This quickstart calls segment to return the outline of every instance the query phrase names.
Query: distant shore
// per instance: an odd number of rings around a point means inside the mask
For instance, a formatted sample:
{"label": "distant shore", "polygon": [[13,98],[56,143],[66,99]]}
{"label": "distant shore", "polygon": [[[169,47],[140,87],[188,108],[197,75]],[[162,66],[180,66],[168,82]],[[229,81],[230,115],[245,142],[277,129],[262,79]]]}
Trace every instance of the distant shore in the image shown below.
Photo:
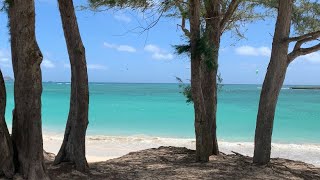
{"label": "distant shore", "polygon": [[320,86],[292,86],[294,87],[290,87],[290,89],[297,90],[320,90]]}
{"label": "distant shore", "polygon": [[[86,145],[87,160],[90,162],[98,162],[120,157],[131,152],[139,151],[150,148],[157,148],[161,146],[168,146],[185,147],[189,149],[195,149],[195,143],[194,139],[163,138],[159,137],[139,136],[100,136],[87,136]],[[320,167],[320,144],[286,144],[272,143],[272,157],[275,158],[279,157],[308,163]],[[219,141],[220,151],[230,155],[234,151],[247,156],[252,156],[253,152],[253,142],[229,142]],[[48,152],[57,153],[59,149],[63,138],[63,134],[44,134],[44,149]]]}

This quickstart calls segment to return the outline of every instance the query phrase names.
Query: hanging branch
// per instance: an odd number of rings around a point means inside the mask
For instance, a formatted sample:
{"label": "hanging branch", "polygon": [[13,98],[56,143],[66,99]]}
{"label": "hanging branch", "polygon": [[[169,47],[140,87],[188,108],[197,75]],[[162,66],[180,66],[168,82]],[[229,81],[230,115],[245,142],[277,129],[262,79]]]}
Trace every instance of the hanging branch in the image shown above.
{"label": "hanging branch", "polygon": [[221,30],[222,29],[224,29],[228,23],[234,13],[238,7],[240,3],[240,0],[232,0],[230,3],[228,8],[223,18],[220,23]]}

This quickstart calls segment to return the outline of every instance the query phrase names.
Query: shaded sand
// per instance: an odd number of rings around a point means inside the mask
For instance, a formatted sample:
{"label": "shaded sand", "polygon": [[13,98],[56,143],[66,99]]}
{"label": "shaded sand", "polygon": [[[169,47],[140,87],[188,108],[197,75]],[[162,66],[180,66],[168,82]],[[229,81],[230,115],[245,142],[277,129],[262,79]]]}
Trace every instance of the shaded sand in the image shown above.
{"label": "shaded sand", "polygon": [[115,180],[130,179],[135,179],[139,180],[146,179],[150,180],[155,179],[159,180],[174,179],[240,179],[246,180],[253,179],[313,179],[315,180],[320,179],[320,169],[305,163],[282,159],[273,159],[269,165],[265,166],[257,166],[252,164],[252,158],[239,155],[226,155],[222,154],[218,156],[211,156],[209,163],[195,163],[195,151],[186,148],[170,147],[160,147],[130,153],[122,157],[102,162],[90,163],[90,172],[85,174],[72,170],[72,165],[64,164],[57,166],[48,165],[48,171],[52,179],[70,180],[71,179],[90,179],[94,180],[105,179]]}
{"label": "shaded sand", "polygon": [[[88,136],[86,140],[86,153],[88,162],[97,162],[120,157],[131,152],[152,148],[157,148],[161,146],[171,146],[184,147],[195,150],[195,139],[164,138],[160,137],[153,137],[141,135],[139,136]],[[272,143],[272,158],[283,158],[305,162],[320,167],[320,145],[306,144],[282,144]],[[219,145],[220,151],[229,154],[233,151],[240,153],[247,156],[252,156],[254,147],[252,142],[229,142],[219,141]],[[54,133],[44,135],[44,150],[57,154],[62,142],[63,136],[60,134],[52,134]]]}
{"label": "shaded sand", "polygon": [[[121,157],[101,162],[89,163],[90,170],[86,173],[82,173],[74,170],[74,165],[68,163],[64,163],[56,166],[51,165],[55,155],[51,153],[44,153],[46,161],[48,172],[52,180],[68,180],[72,179],[87,180],[153,180],[182,179],[190,180],[207,179],[233,179],[240,180],[261,179],[280,180],[284,179],[291,180],[301,179],[312,180],[320,180],[320,168],[302,162],[276,158],[271,160],[271,163],[265,166],[257,166],[252,163],[252,158],[237,153],[228,155],[222,153],[218,156],[211,156],[209,162],[205,163],[199,163],[195,162],[195,151],[182,147],[162,147],[148,149],[136,152],[132,152]],[[19,175],[15,175],[14,180],[23,180]],[[1,180],[5,178],[0,178]]]}

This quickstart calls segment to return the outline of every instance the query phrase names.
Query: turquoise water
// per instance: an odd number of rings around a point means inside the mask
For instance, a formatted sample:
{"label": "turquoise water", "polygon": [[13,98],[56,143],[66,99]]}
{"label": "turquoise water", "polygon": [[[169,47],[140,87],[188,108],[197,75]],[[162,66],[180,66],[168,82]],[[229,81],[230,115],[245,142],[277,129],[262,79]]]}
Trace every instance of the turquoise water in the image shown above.
{"label": "turquoise water", "polygon": [[[90,83],[90,105],[88,135],[142,135],[168,137],[190,138],[194,137],[193,118],[193,106],[185,103],[185,99],[179,92],[178,84],[127,84],[105,83]],[[282,89],[279,101],[275,120],[273,142],[290,143],[320,143],[320,91],[314,90],[291,90],[287,88]],[[260,85],[224,85],[218,97],[218,138],[227,141],[253,141],[256,117],[261,87]],[[43,88],[42,105],[43,129],[50,132],[63,133],[68,113],[70,92],[70,83],[44,83]],[[13,83],[7,83],[7,91],[8,97],[6,119],[10,127],[12,117],[11,112],[13,108]]]}

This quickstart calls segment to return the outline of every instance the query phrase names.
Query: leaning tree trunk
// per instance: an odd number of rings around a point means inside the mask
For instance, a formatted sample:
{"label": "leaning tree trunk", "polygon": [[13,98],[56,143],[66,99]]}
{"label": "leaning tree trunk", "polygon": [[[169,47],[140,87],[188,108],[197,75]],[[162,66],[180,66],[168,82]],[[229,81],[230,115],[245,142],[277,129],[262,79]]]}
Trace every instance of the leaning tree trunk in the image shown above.
{"label": "leaning tree trunk", "polygon": [[205,35],[208,42],[210,53],[208,53],[202,63],[202,90],[204,97],[206,112],[206,118],[211,128],[212,150],[211,154],[218,155],[219,151],[217,139],[217,130],[216,132],[217,127],[216,123],[217,101],[217,78],[218,60],[220,44],[220,39],[221,33],[220,29],[219,6],[218,1],[211,1],[206,4],[206,11],[208,18],[206,18],[206,28]]}
{"label": "leaning tree trunk", "polygon": [[6,92],[5,85],[3,77],[1,70],[0,71],[0,176],[2,173],[8,178],[12,178],[14,173],[13,154],[13,148],[11,139],[5,120],[6,97]]}
{"label": "leaning tree trunk", "polygon": [[77,22],[72,0],[58,0],[60,13],[69,56],[71,67],[71,91],[70,108],[63,143],[54,163],[57,164],[66,161],[74,163],[76,167],[76,169],[83,172],[88,170],[88,164],[85,155],[85,139],[88,122],[89,95],[88,84],[87,66],[86,64],[85,49],[82,42]]}
{"label": "leaning tree trunk", "polygon": [[293,1],[291,0],[279,0],[278,18],[277,19],[274,37],[273,39],[272,52],[270,61],[265,79],[262,88],[259,105],[255,135],[255,145],[253,161],[258,164],[267,164],[270,160],[271,150],[272,132],[273,128],[274,118],[278,96],[284,81],[288,65],[288,49],[289,43],[286,41],[289,37],[290,32],[291,16]]}
{"label": "leaning tree trunk", "polygon": [[198,45],[200,38],[200,0],[189,0],[190,20],[190,30],[191,36],[190,40],[191,48],[191,85],[192,95],[194,103],[195,119],[196,148],[196,161],[201,161],[205,162],[209,161],[209,157],[212,151],[212,141],[209,124],[206,118],[206,112],[204,99],[203,94],[201,88],[201,52],[198,51]]}
{"label": "leaning tree trunk", "polygon": [[35,35],[35,13],[34,0],[15,0],[10,4],[9,11],[9,16],[11,39],[11,43],[12,61],[15,79],[14,84],[14,94],[15,108],[13,112],[13,119],[12,138],[16,162],[15,163],[17,171],[26,179],[49,179],[46,173],[45,165],[43,159],[43,147],[41,113],[42,76],[40,66],[43,57],[37,43]]}

